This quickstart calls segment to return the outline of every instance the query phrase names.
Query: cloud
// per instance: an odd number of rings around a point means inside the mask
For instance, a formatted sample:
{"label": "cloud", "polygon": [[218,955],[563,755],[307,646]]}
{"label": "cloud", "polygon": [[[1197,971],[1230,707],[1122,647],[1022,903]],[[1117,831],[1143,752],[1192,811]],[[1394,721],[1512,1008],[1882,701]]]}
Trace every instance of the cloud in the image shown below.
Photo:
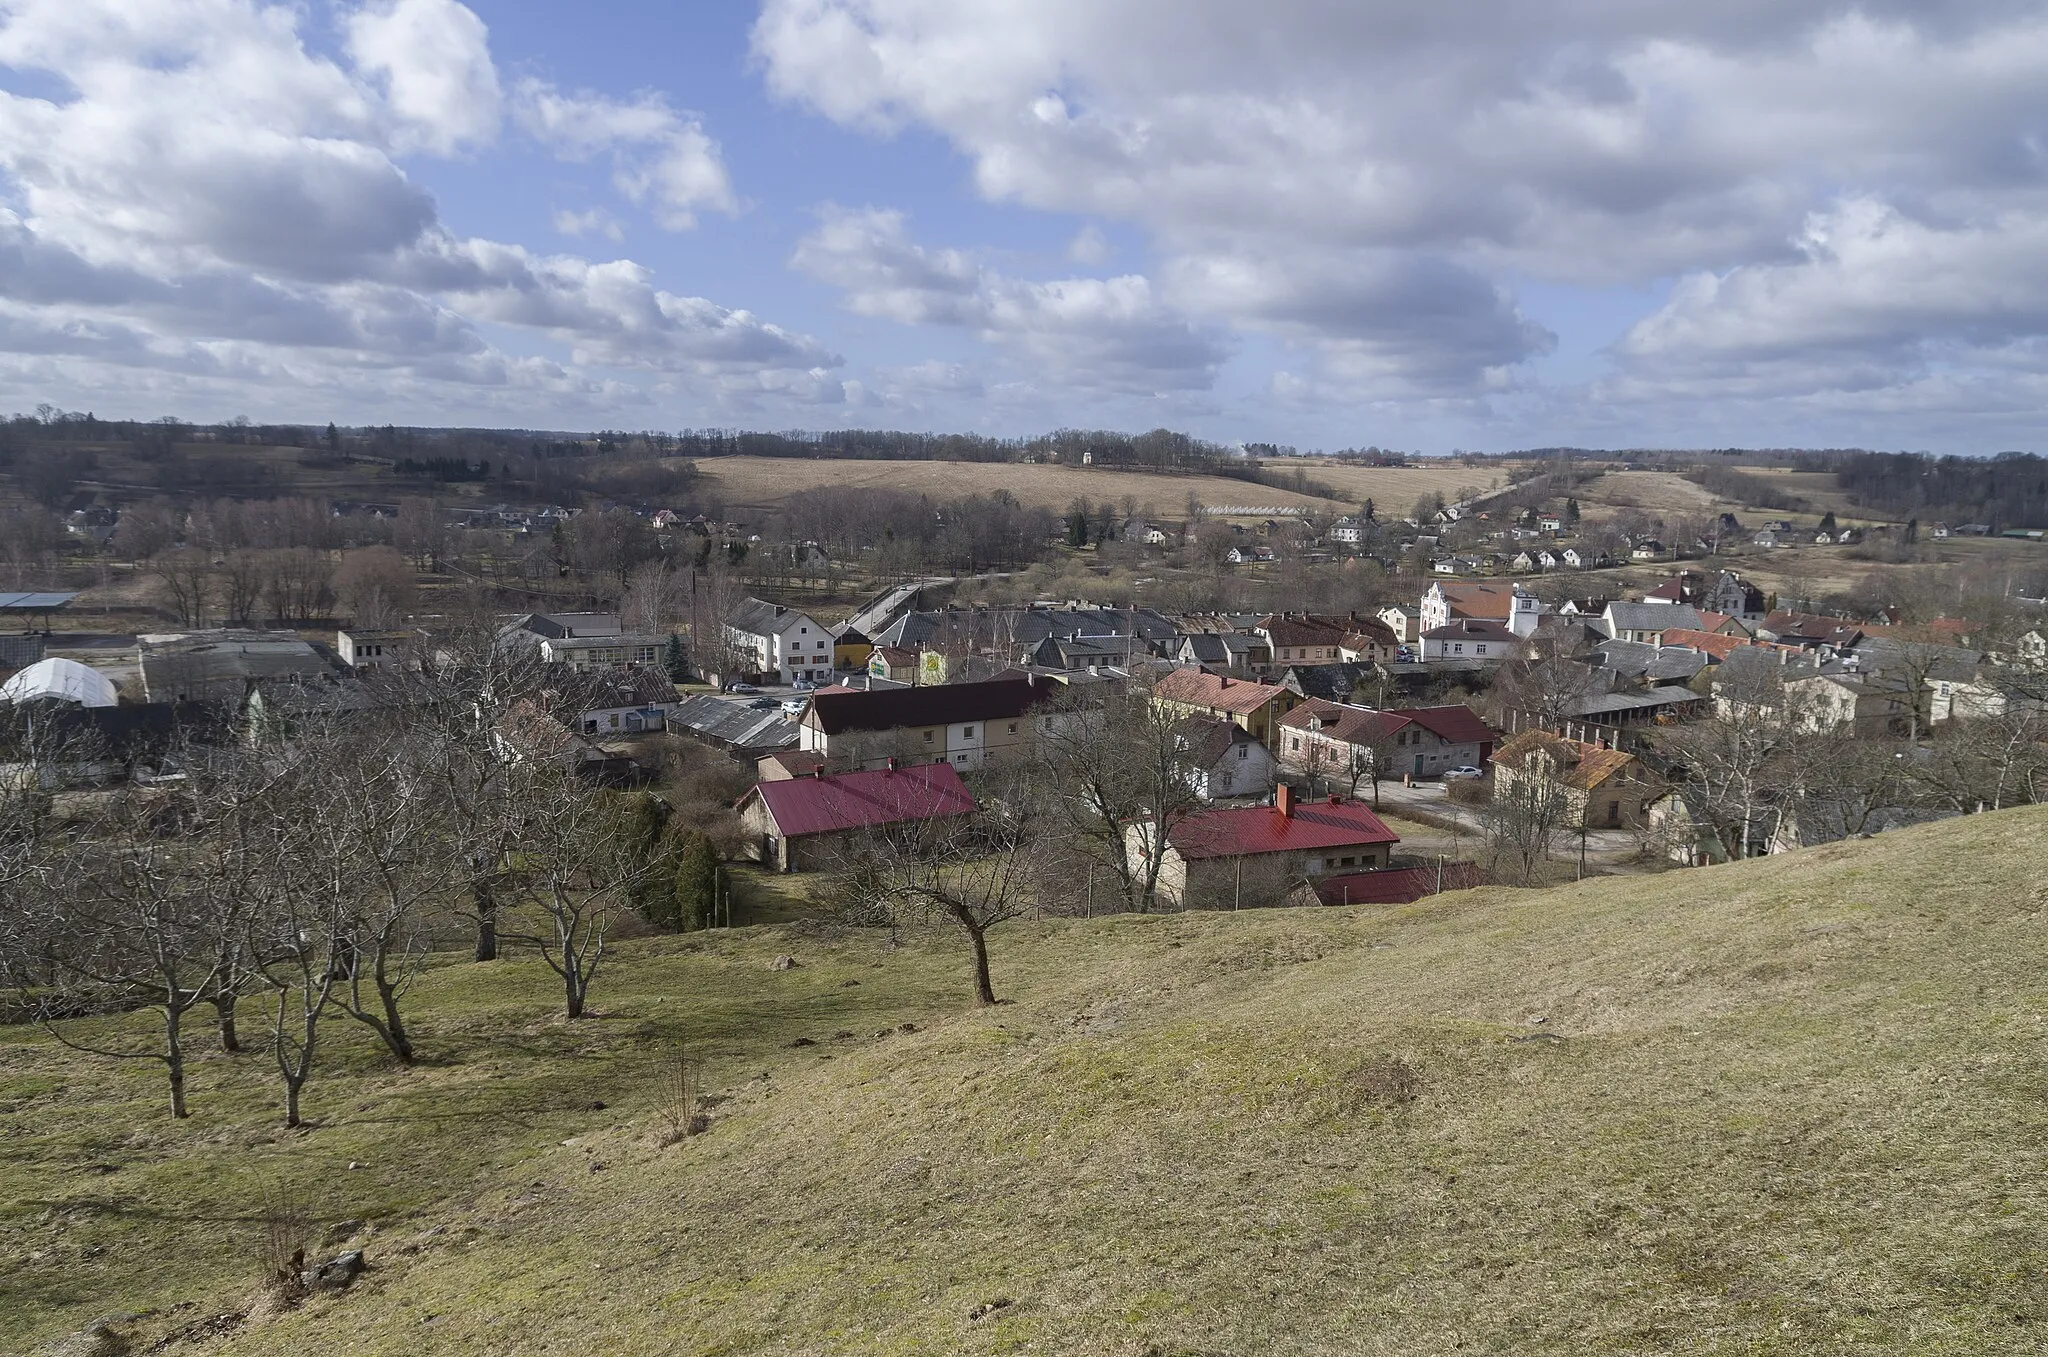
{"label": "cloud", "polygon": [[[169,0],[139,7],[110,0],[16,0],[0,9],[0,65],[43,75],[47,97],[0,90],[0,311],[0,371],[24,380],[61,372],[91,388],[125,367],[208,391],[242,382],[282,389],[365,390],[366,374],[384,373],[386,390],[419,393],[439,386],[488,388],[576,400],[622,389],[605,370],[659,374],[713,391],[728,377],[771,369],[807,373],[839,365],[839,355],[747,311],[660,289],[650,270],[629,260],[595,261],[454,234],[441,222],[434,198],[400,167],[401,156],[475,151],[496,136],[502,101],[482,22],[451,0],[384,0],[344,17],[345,63],[307,50],[294,11],[249,0]],[[708,137],[649,99],[621,105],[522,85],[521,100],[552,99],[564,145],[635,148],[618,173],[671,224],[684,203],[731,201]],[[502,353],[482,327],[518,329],[561,355]],[[616,237],[607,212],[559,215],[557,224]]]}
{"label": "cloud", "polygon": [[799,270],[843,289],[845,305],[856,314],[908,324],[965,328],[1038,373],[1055,374],[1069,386],[1144,394],[1209,387],[1228,350],[1223,340],[1163,303],[1146,277],[1071,278],[1034,282],[1009,277],[954,249],[930,249],[912,241],[902,212],[828,207],[821,212],[819,227],[800,241],[791,262]]}
{"label": "cloud", "polygon": [[623,240],[624,233],[621,224],[609,213],[598,207],[579,212],[560,208],[552,214],[551,221],[556,232],[564,236],[578,237],[590,234],[601,234],[615,243]]}
{"label": "cloud", "polygon": [[[1513,292],[1529,280],[1564,289],[1642,289],[1684,276],[1678,296],[1616,345],[1628,378],[1668,380],[1690,362],[1702,387],[1724,379],[1732,396],[1756,398],[1744,327],[1777,343],[1819,345],[1845,380],[1913,385],[1933,352],[1989,363],[1989,338],[2048,333],[2039,311],[1985,285],[2011,267],[2033,276],[2024,251],[2046,223],[2048,12],[2019,0],[1701,5],[1673,0],[1590,7],[1570,0],[1492,0],[1433,10],[1394,0],[1305,0],[1264,8],[1222,0],[1136,0],[1018,5],[1008,0],[765,0],[751,40],[771,92],[854,129],[935,131],[968,160],[983,198],[1138,227],[1160,256],[1158,301],[1302,348],[1321,392],[1340,388],[1433,401],[1518,387],[1551,342],[1545,326],[1522,313]],[[1775,368],[1788,392],[1800,386],[1790,361]]]}
{"label": "cloud", "polygon": [[695,211],[706,208],[730,213],[739,209],[719,148],[696,118],[676,114],[661,96],[649,93],[625,103],[585,92],[568,94],[535,79],[519,86],[517,116],[528,132],[565,159],[587,160],[608,154],[614,162],[614,183],[631,201],[648,207],[665,229],[682,230],[695,226]]}
{"label": "cloud", "polygon": [[382,0],[347,17],[347,49],[357,69],[383,84],[388,108],[398,128],[398,144],[442,155],[493,140],[499,127],[501,96],[496,70],[488,50],[486,27],[473,11],[451,0]]}

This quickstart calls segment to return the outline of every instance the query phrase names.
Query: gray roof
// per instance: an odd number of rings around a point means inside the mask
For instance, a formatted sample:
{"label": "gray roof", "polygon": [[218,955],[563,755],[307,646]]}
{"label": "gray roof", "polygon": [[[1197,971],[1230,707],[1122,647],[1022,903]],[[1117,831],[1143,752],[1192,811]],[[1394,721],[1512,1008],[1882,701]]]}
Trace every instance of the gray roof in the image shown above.
{"label": "gray roof", "polygon": [[149,701],[181,701],[224,697],[241,701],[251,682],[275,680],[318,680],[336,676],[337,668],[309,644],[288,632],[215,631],[172,636],[146,636],[139,638],[140,666],[145,692]]}
{"label": "gray roof", "polygon": [[1614,693],[1603,696],[1589,698],[1579,704],[1578,715],[1593,716],[1699,702],[1703,700],[1701,695],[1684,686],[1662,685],[1639,693]]}
{"label": "gray roof", "polygon": [[1149,644],[1164,645],[1180,634],[1177,626],[1163,615],[1148,609],[1061,609],[1015,608],[910,612],[888,627],[876,640],[876,644],[913,649],[936,640],[966,640],[1006,646],[1034,646],[1050,636],[1071,637],[1137,636]]}
{"label": "gray roof", "polygon": [[66,606],[79,595],[74,592],[10,592],[0,594],[0,611],[30,611],[54,609]]}
{"label": "gray roof", "polygon": [[1612,602],[1604,615],[1612,631],[1692,629],[1704,631],[1704,620],[1696,608],[1681,604]]}
{"label": "gray roof", "polygon": [[766,636],[775,634],[779,624],[795,610],[750,597],[737,607],[728,619],[728,625],[738,631],[752,635]]}
{"label": "gray roof", "polygon": [[763,710],[703,693],[677,707],[668,718],[670,727],[683,729],[711,743],[751,754],[764,754],[796,744],[800,734],[796,724],[788,720],[777,710]]}
{"label": "gray roof", "polygon": [[1707,665],[1707,657],[1700,652],[1677,646],[1660,647],[1641,642],[1606,640],[1594,647],[1601,664],[1617,673],[1656,682],[1676,681],[1682,683],[1690,679]]}

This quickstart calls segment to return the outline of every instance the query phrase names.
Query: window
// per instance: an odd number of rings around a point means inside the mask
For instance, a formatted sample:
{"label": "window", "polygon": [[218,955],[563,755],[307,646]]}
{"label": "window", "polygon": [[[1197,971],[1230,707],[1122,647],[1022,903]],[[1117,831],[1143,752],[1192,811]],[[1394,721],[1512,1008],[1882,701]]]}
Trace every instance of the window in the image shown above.
{"label": "window", "polygon": [[1485,643],[1481,643],[1476,646],[1476,653],[1482,655],[1486,653],[1487,649]]}
{"label": "window", "polygon": [[963,738],[973,738],[974,734],[974,727],[970,725],[968,726],[963,726],[962,731]]}
{"label": "window", "polygon": [[1014,722],[1010,722],[1007,727],[1008,733],[1014,734],[1018,732],[1018,723]]}
{"label": "window", "polygon": [[967,762],[967,755],[964,753],[956,755],[956,763],[963,764]]}
{"label": "window", "polygon": [[923,732],[923,740],[928,744],[933,742],[934,734],[931,730],[927,730]]}
{"label": "window", "polygon": [[1290,750],[1296,752],[1300,751],[1301,745],[1299,737],[1292,737],[1290,740]]}
{"label": "window", "polygon": [[1242,760],[1248,758],[1248,745],[1239,745],[1237,748],[1237,757]]}

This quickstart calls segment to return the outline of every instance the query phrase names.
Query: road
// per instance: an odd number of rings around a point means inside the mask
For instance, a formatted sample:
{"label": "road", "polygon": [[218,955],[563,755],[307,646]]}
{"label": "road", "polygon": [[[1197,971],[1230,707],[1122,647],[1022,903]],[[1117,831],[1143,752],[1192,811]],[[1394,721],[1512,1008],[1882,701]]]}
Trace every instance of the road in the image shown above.
{"label": "road", "polygon": [[[1480,807],[1456,805],[1449,800],[1444,783],[1431,781],[1404,787],[1397,779],[1381,782],[1379,796],[1381,805],[1387,812],[1399,816],[1411,810],[1424,812],[1436,818],[1455,820],[1463,832],[1476,840],[1485,830]],[[1636,856],[1640,848],[1638,837],[1631,830],[1591,830],[1586,837],[1587,860],[1611,864],[1626,861]],[[1370,799],[1370,783],[1360,783],[1360,799]],[[1573,833],[1569,847],[1575,854],[1577,835]]]}

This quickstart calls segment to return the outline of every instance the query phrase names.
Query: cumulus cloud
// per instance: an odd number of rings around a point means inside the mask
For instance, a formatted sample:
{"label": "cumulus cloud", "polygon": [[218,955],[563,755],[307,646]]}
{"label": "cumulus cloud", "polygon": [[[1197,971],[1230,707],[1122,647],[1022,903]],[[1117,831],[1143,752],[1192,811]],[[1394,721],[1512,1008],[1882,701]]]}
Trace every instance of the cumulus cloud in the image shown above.
{"label": "cumulus cloud", "polygon": [[452,0],[384,0],[349,16],[346,24],[348,50],[357,69],[381,82],[401,143],[445,156],[465,146],[489,142],[499,129],[500,91],[496,70],[488,49],[486,28],[474,12]]}
{"label": "cumulus cloud", "polygon": [[541,81],[527,80],[519,86],[518,118],[530,133],[566,159],[585,160],[608,154],[615,163],[614,183],[630,200],[648,207],[664,227],[680,231],[695,226],[695,211],[706,208],[732,213],[739,209],[719,148],[696,118],[678,115],[659,94],[643,94],[627,103],[588,93],[565,93]]}
{"label": "cumulus cloud", "polygon": [[[453,234],[440,220],[434,199],[401,168],[403,155],[465,153],[496,136],[503,102],[481,21],[453,0],[381,0],[344,17],[345,62],[311,52],[300,38],[298,12],[249,0],[170,0],[140,7],[109,0],[15,0],[0,8],[0,65],[53,77],[61,95],[0,91],[0,311],[0,370],[46,375],[55,361],[92,383],[129,366],[163,380],[347,390],[363,374],[383,372],[395,391],[448,385],[525,390],[552,398],[610,398],[619,385],[597,368],[658,373],[705,384],[767,368],[805,373],[838,365],[839,356],[748,311],[662,290],[647,269],[628,260],[598,262]],[[687,205],[730,202],[730,189],[702,130],[649,100],[619,105],[523,85],[522,109],[547,101],[561,142],[588,151],[633,146],[639,158],[620,162],[625,190],[673,225]],[[485,324],[518,328],[561,347],[564,358],[500,353],[479,329]],[[611,235],[613,219],[595,208],[557,224]]]}
{"label": "cumulus cloud", "polygon": [[1511,295],[1523,280],[1585,288],[1641,287],[1684,275],[1672,305],[1631,332],[1617,350],[1632,373],[1748,374],[1783,344],[1824,346],[1869,381],[1914,384],[1932,347],[1974,352],[1990,336],[2045,333],[2037,308],[1984,284],[2018,268],[2025,299],[2041,271],[2024,257],[2048,216],[2040,191],[2048,110],[2048,10],[2016,0],[1712,5],[1673,0],[1590,7],[1567,0],[1493,0],[1433,9],[1393,0],[1296,0],[1256,7],[1225,0],[1125,0],[1027,5],[995,0],[764,0],[752,41],[772,91],[852,128],[931,128],[967,157],[986,199],[1137,225],[1161,254],[1164,295],[1178,306],[1300,345],[1326,380],[1348,370],[1364,392],[1408,390],[1423,398],[1498,390],[1550,342]]}
{"label": "cumulus cloud", "polygon": [[911,325],[937,325],[967,329],[1038,373],[1055,374],[1069,386],[1139,393],[1208,388],[1228,350],[1221,337],[1199,326],[1162,301],[1148,279],[1139,275],[1030,281],[1009,277],[954,249],[930,249],[912,240],[903,214],[893,210],[829,207],[822,212],[819,227],[800,242],[791,261],[799,270],[844,289],[845,303],[855,313]]}

